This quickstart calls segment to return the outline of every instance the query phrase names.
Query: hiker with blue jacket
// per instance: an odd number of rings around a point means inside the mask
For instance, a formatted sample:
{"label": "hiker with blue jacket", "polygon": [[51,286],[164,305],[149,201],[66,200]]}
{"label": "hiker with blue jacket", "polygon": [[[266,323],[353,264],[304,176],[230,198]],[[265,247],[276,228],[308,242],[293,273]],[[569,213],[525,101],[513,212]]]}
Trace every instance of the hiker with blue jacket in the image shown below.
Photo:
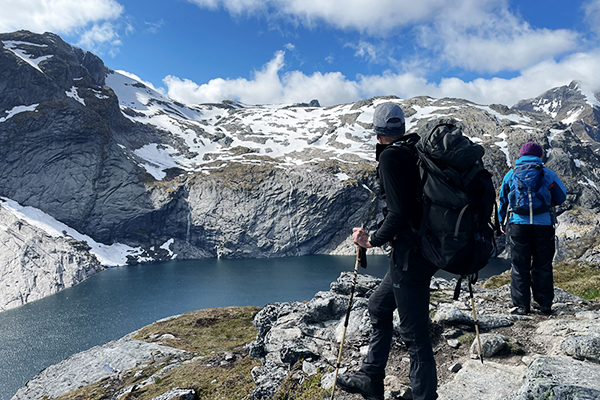
{"label": "hiker with blue jacket", "polygon": [[515,162],[515,168],[510,170],[504,177],[499,196],[499,217],[502,232],[509,236],[509,246],[511,258],[511,297],[514,308],[512,312],[519,315],[529,314],[531,305],[531,292],[533,293],[534,307],[539,309],[545,315],[551,314],[551,308],[554,296],[552,261],[555,253],[555,231],[553,217],[553,207],[566,201],[566,188],[555,172],[543,166],[543,148],[535,142],[528,142],[521,147],[519,157]]}
{"label": "hiker with blue jacket", "polygon": [[374,293],[370,296],[368,306],[372,327],[369,350],[359,370],[353,375],[339,375],[336,381],[337,386],[350,393],[359,393],[367,400],[383,400],[385,371],[394,332],[393,323],[393,314],[397,308],[400,319],[400,334],[410,356],[410,377],[413,400],[437,400],[437,381],[436,366],[429,333],[429,320],[430,280],[437,269],[423,258],[410,237],[412,230],[411,225],[418,226],[422,209],[416,194],[419,190],[420,177],[415,146],[420,137],[416,134],[405,135],[405,121],[402,109],[394,103],[383,103],[374,110],[373,123],[378,142],[376,152],[380,193],[386,204],[385,218],[377,231],[370,235],[361,228],[354,228],[352,237],[355,244],[365,249],[390,243],[393,249],[389,270]]}

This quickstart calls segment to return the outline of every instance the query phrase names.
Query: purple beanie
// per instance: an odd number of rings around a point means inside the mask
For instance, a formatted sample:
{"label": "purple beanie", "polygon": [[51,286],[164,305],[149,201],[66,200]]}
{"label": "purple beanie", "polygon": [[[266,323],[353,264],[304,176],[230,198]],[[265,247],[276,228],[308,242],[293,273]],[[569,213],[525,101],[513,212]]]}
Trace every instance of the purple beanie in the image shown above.
{"label": "purple beanie", "polygon": [[538,144],[534,142],[529,142],[527,143],[526,143],[521,147],[519,157],[522,157],[528,155],[532,155],[541,158],[543,154],[543,150],[541,146]]}

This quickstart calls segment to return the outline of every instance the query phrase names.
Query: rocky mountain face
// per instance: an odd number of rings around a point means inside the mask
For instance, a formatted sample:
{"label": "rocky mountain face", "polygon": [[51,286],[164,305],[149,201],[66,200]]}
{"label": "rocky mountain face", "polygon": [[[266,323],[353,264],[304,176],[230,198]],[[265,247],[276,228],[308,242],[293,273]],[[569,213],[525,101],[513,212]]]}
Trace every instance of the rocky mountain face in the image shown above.
{"label": "rocky mountain face", "polygon": [[[75,393],[94,393],[95,398],[119,398],[131,392],[154,400],[212,398],[210,389],[190,378],[184,386],[175,378],[190,370],[214,377],[213,383],[227,380],[228,373],[237,369],[249,356],[259,358],[262,364],[252,368],[251,373],[255,386],[251,394],[243,398],[264,399],[275,398],[284,385],[288,392],[299,394],[303,382],[317,379],[319,390],[310,398],[329,398],[352,282],[352,274],[344,271],[329,290],[317,293],[310,301],[269,304],[256,313],[253,323],[257,329],[256,339],[245,346],[245,350],[215,350],[204,356],[181,350],[190,340],[185,335],[191,328],[185,315],[167,319],[172,327],[150,336],[146,340],[134,339],[134,332],[122,338],[77,354],[42,371],[15,394],[12,400],[53,397],[73,392],[60,398],[76,398]],[[479,358],[479,347],[474,331],[474,322],[468,290],[464,290],[457,301],[452,300],[455,283],[436,277],[431,284],[432,293],[430,330],[438,372],[438,391],[440,400],[477,399],[482,400],[585,399],[600,399],[600,312],[597,302],[588,302],[556,287],[553,315],[547,316],[535,311],[525,316],[511,315],[510,288],[506,285],[493,290],[474,285],[483,359],[483,364]],[[367,306],[368,298],[381,280],[361,273],[358,277],[356,293],[350,315],[340,373],[352,373],[359,368],[369,343],[370,324]],[[409,399],[413,396],[407,382],[409,363],[406,347],[399,338],[399,320],[394,321],[395,336],[386,370],[385,399]],[[334,397],[339,400],[351,400],[359,397],[338,390]],[[176,331],[174,327],[180,317],[186,329]],[[206,319],[197,320],[207,326]]]}
{"label": "rocky mountain face", "polygon": [[49,235],[42,229],[31,225],[16,216],[3,207],[0,207],[0,242],[1,256],[0,281],[2,285],[0,292],[0,311],[20,306],[28,302],[40,299],[81,282],[90,276],[104,269],[97,259],[89,253],[89,246],[85,243],[66,237],[53,237]]}
{"label": "rocky mountain face", "polygon": [[[546,114],[566,125],[570,125],[575,134],[584,142],[598,142],[600,138],[599,124],[600,118],[600,112],[598,94],[592,93],[585,95],[577,82],[572,82],[569,85],[552,89],[534,99],[522,100],[515,105],[513,109],[525,111],[540,114]],[[598,147],[593,147],[596,151]]]}
{"label": "rocky mountain face", "polygon": [[421,132],[430,120],[443,116],[461,120],[467,127],[465,134],[486,148],[484,160],[498,186],[517,156],[520,146],[527,141],[538,141],[546,151],[546,165],[558,173],[568,189],[568,200],[560,209],[563,233],[562,258],[595,261],[600,250],[591,240],[586,242],[593,250],[586,255],[577,251],[581,240],[597,235],[597,211],[600,204],[598,146],[598,108],[576,83],[552,90],[535,99],[523,101],[512,108],[501,105],[485,106],[459,99],[379,97],[331,107],[320,107],[317,101],[292,105],[247,105],[231,101],[215,104],[184,105],[169,98],[128,73],[109,70],[97,56],[67,44],[56,35],[19,32],[0,34],[0,196],[42,211],[99,243],[125,245],[138,251],[130,253],[128,263],[156,260],[213,257],[249,258],[297,256],[317,253],[348,254],[354,252],[349,236],[353,225],[373,229],[382,204],[376,199],[374,148],[376,141],[371,128],[372,111],[380,103],[393,100],[405,110],[408,131]]}

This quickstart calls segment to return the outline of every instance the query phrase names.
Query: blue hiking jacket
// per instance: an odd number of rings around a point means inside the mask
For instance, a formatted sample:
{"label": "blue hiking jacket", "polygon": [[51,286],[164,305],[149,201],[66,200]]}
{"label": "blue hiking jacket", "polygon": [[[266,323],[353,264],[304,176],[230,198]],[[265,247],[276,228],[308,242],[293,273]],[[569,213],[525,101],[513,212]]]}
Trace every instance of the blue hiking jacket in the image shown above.
{"label": "blue hiking jacket", "polygon": [[[566,199],[566,188],[555,172],[550,169],[544,167],[544,185],[547,185],[550,189],[552,205],[558,205],[563,203]],[[514,170],[512,168],[504,177],[500,190],[498,212],[501,225],[507,225],[506,219],[509,209],[509,201],[508,197],[509,193],[513,187]],[[546,212],[533,215],[533,225],[552,225],[552,218],[550,212]],[[542,159],[538,157],[530,155],[526,155],[515,160],[515,167],[524,164],[529,164],[534,163],[543,165]],[[509,224],[521,224],[530,225],[530,215],[519,215],[514,213],[510,213]]]}

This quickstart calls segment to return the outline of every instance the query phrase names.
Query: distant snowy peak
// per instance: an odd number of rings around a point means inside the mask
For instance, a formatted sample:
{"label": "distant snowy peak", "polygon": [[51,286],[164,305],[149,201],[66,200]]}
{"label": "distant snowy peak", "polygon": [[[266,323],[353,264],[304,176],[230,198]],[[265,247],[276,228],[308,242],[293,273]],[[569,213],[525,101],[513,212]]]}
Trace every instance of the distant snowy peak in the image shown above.
{"label": "distant snowy peak", "polygon": [[162,113],[169,114],[177,118],[196,120],[201,117],[201,113],[173,100],[159,92],[149,82],[144,82],[135,75],[122,71],[111,71],[107,74],[106,81],[106,85],[112,88],[119,100],[119,104],[122,110],[130,109],[137,113],[141,113],[147,117],[151,117]]}
{"label": "distant snowy peak", "polygon": [[582,87],[579,82],[573,81],[568,85],[551,89],[536,98],[523,100],[516,104],[513,109],[537,113],[547,114],[553,118],[568,125],[578,120],[587,108],[598,108],[600,105],[593,91]]}

